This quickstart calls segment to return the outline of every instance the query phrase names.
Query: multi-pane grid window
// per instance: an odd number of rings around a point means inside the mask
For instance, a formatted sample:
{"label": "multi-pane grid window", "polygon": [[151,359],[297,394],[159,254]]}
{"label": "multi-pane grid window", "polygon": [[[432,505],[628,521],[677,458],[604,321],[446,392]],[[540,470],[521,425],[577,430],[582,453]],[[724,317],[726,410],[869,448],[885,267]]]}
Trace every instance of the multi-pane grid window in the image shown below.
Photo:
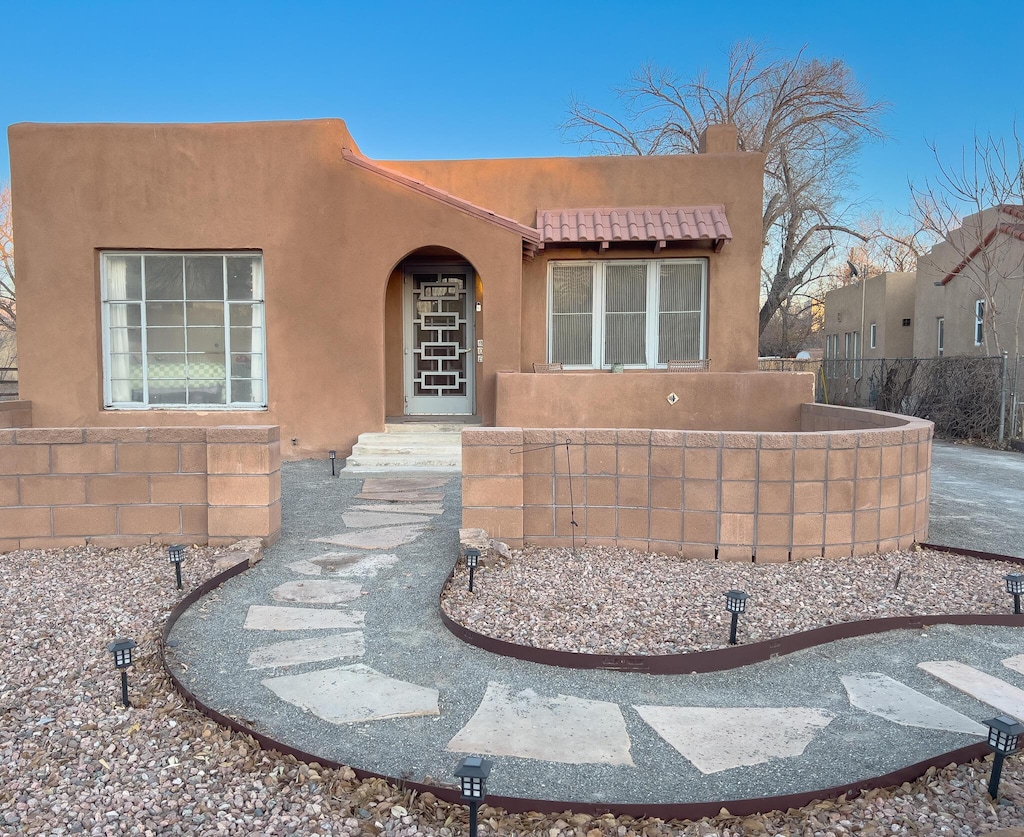
{"label": "multi-pane grid window", "polygon": [[697,360],[705,358],[706,302],[706,259],[674,259],[670,260],[578,262],[552,262],[549,267],[549,361],[575,367],[658,367],[672,360]]}
{"label": "multi-pane grid window", "polygon": [[111,407],[204,407],[258,408],[266,406],[265,350],[262,255],[254,253],[107,253],[102,255],[103,338],[106,406]]}

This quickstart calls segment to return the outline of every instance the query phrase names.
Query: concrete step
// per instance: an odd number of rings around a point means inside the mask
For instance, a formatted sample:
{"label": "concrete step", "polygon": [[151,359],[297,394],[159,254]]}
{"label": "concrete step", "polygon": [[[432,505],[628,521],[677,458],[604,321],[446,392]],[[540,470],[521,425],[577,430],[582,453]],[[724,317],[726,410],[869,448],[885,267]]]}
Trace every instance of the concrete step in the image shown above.
{"label": "concrete step", "polygon": [[400,471],[461,471],[461,431],[467,425],[460,423],[450,423],[417,422],[387,424],[384,433],[361,433],[343,469],[347,472]]}
{"label": "concrete step", "polygon": [[396,434],[418,435],[422,433],[460,434],[463,428],[474,425],[463,423],[417,422],[385,423],[385,432]]}

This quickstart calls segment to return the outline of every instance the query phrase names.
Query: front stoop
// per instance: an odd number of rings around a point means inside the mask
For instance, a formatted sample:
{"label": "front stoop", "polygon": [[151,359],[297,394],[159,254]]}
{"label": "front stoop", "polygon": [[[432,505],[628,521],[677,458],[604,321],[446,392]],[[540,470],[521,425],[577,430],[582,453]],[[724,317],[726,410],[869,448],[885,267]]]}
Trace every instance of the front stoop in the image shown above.
{"label": "front stoop", "polygon": [[461,423],[415,423],[390,423],[385,425],[385,432],[362,433],[347,460],[344,471],[352,473],[402,471],[442,471],[461,472],[461,430],[468,425]]}

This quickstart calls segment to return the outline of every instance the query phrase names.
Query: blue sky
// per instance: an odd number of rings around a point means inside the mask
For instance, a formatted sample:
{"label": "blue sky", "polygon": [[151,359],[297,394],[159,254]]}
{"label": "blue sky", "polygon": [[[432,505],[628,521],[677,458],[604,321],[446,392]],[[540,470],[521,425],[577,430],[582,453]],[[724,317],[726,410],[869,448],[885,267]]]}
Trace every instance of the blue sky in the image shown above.
{"label": "blue sky", "polygon": [[[0,98],[0,120],[5,126],[15,122],[139,122],[226,121],[342,117],[364,153],[377,159],[576,155],[587,152],[563,140],[559,130],[571,94],[595,106],[614,107],[613,88],[645,61],[668,66],[687,76],[700,67],[721,68],[728,45],[741,38],[764,40],[790,55],[806,44],[810,55],[844,58],[871,96],[892,103],[882,125],[892,139],[863,152],[854,199],[873,209],[896,211],[907,207],[907,177],[919,181],[935,172],[927,141],[936,141],[944,158],[955,159],[976,132],[1008,135],[1016,118],[1024,131],[1024,98],[1018,72],[1024,36],[1024,3],[1003,3],[993,12],[968,12],[963,2],[759,3],[627,2],[375,2],[58,2],[12,0],[3,11],[5,80]],[[6,134],[0,141],[0,182],[9,179]]]}

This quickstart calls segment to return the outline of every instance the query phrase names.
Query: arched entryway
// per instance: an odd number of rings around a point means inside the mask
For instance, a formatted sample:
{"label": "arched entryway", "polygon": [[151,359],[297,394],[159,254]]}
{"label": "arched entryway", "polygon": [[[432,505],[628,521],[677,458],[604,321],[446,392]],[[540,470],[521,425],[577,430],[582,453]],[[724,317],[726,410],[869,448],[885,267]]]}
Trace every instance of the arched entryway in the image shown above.
{"label": "arched entryway", "polygon": [[441,247],[430,247],[417,250],[405,257],[394,269],[389,280],[386,299],[387,367],[387,417],[450,416],[472,416],[476,414],[476,321],[478,276],[475,269],[460,253]]}

